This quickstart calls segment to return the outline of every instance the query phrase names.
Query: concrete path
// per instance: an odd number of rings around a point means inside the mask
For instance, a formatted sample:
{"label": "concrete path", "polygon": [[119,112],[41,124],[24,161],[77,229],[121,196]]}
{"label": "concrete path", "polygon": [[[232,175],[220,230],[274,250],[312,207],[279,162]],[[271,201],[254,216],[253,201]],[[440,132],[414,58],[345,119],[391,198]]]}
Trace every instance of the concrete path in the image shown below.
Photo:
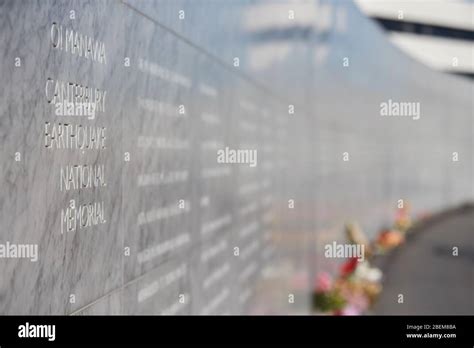
{"label": "concrete path", "polygon": [[[474,315],[474,208],[470,207],[454,211],[443,215],[417,228],[408,236],[406,244],[380,260],[384,275],[384,289],[373,311],[374,314],[441,315],[467,314]],[[459,256],[453,256],[453,247],[459,247]],[[398,294],[403,294],[404,303],[398,304]]]}

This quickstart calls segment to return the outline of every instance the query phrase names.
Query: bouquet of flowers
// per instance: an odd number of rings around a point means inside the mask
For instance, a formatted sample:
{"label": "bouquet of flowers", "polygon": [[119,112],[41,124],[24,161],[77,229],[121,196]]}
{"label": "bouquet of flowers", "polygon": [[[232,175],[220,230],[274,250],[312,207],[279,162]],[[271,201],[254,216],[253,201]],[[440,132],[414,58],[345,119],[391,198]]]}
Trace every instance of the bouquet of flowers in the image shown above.
{"label": "bouquet of flowers", "polygon": [[398,230],[394,229],[383,229],[379,234],[376,241],[376,245],[377,245],[379,250],[383,253],[388,251],[397,247],[403,243],[405,239],[403,233]]}
{"label": "bouquet of flowers", "polygon": [[381,289],[380,281],[382,276],[381,270],[371,267],[367,261],[360,262],[357,258],[350,258],[342,264],[337,278],[333,281],[330,275],[324,272],[319,274],[317,278],[315,290],[313,294],[313,307],[317,310],[326,313],[331,313],[335,315],[357,315],[362,313],[368,309],[374,302]]}
{"label": "bouquet of flowers", "polygon": [[315,290],[313,294],[313,308],[321,312],[326,313],[336,312],[342,310],[346,304],[345,300],[338,289],[334,287],[331,277],[328,273],[324,272],[319,274],[316,281],[316,286]]}
{"label": "bouquet of flowers", "polygon": [[412,225],[412,223],[409,212],[409,206],[407,202],[404,207],[399,209],[398,210],[396,214],[394,226],[395,229],[402,232],[406,232]]}
{"label": "bouquet of flowers", "polygon": [[339,272],[334,281],[328,273],[323,272],[318,275],[315,289],[313,293],[313,307],[318,311],[338,315],[359,315],[368,310],[374,303],[382,288],[381,283],[382,273],[378,268],[370,266],[370,261],[374,254],[384,253],[397,247],[405,242],[405,233],[412,225],[407,204],[404,208],[400,208],[397,212],[393,228],[384,228],[376,237],[372,244],[356,223],[347,223],[344,228],[349,244],[363,245],[363,258],[352,257],[346,260],[340,267]]}
{"label": "bouquet of flowers", "polygon": [[371,267],[368,261],[363,261],[361,262],[354,258],[348,260],[342,265],[339,278],[335,286],[345,298],[348,305],[351,309],[352,314],[356,308],[361,313],[368,309],[374,302],[381,290],[380,282],[382,277],[382,272],[377,268]]}

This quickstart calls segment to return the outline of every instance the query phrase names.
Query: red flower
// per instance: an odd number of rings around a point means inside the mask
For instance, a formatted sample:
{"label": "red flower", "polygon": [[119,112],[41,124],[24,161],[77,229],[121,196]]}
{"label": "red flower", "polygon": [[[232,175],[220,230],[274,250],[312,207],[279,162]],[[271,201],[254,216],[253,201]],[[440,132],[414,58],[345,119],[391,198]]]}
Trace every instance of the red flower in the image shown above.
{"label": "red flower", "polygon": [[358,259],[356,258],[352,258],[343,263],[340,270],[341,276],[346,277],[353,273],[357,267],[358,261]]}

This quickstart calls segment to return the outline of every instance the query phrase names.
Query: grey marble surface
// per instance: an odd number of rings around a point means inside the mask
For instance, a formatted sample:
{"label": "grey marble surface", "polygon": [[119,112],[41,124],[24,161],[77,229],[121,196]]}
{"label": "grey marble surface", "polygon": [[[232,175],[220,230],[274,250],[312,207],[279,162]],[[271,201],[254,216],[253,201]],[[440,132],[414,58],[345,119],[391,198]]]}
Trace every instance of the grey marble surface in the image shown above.
{"label": "grey marble surface", "polygon": [[[0,65],[0,243],[38,244],[39,262],[18,258],[0,258],[0,314],[213,314],[308,313],[308,296],[316,269],[326,267],[321,257],[323,242],[342,238],[342,224],[349,219],[356,219],[370,232],[391,221],[398,198],[409,200],[415,213],[434,211],[474,198],[471,82],[433,72],[408,58],[389,44],[377,27],[362,16],[350,1],[147,1],[6,1],[0,2],[0,48],[4,55]],[[56,116],[48,99],[54,91],[49,80],[78,84],[106,92],[104,107],[93,119]],[[61,123],[106,128],[105,148],[83,150],[45,147],[45,127]],[[61,170],[72,165],[104,166],[106,186],[61,191]],[[61,217],[73,200],[76,205],[103,202],[105,223],[61,233],[65,224]],[[106,63],[53,47],[59,25],[63,31],[63,45],[67,42],[66,29],[104,45]],[[420,101],[423,115],[419,121],[380,118],[378,105],[387,99]],[[258,166],[218,164],[215,151],[226,147],[258,150]],[[452,151],[459,151],[461,161],[452,163]],[[342,57],[350,57],[350,67],[342,67]],[[340,160],[344,151],[350,152],[350,162]],[[295,20],[288,20],[288,10],[296,10]],[[295,105],[296,114],[288,115],[288,104]],[[296,303],[288,303],[288,294],[296,295]],[[295,209],[288,209],[288,200],[295,201]]]}

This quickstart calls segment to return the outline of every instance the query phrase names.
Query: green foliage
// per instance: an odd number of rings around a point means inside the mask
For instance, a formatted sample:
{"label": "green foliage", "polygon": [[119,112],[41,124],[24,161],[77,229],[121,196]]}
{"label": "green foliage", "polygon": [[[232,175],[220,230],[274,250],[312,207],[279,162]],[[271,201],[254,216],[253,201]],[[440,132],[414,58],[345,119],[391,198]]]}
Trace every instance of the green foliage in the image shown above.
{"label": "green foliage", "polygon": [[313,306],[314,308],[323,312],[327,312],[341,310],[346,305],[346,301],[340,293],[340,292],[336,290],[325,292],[317,292],[313,293]]}

